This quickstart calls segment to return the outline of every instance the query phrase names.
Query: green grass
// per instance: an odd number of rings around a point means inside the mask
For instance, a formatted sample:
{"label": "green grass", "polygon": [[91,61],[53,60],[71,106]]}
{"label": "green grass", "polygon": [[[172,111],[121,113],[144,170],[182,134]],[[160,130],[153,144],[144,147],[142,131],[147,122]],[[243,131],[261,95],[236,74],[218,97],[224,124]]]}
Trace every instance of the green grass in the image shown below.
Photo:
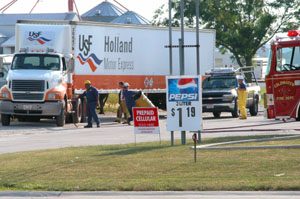
{"label": "green grass", "polygon": [[119,106],[119,99],[118,94],[109,94],[109,96],[106,103],[104,107],[104,112],[117,112],[117,110]]}
{"label": "green grass", "polygon": [[[169,142],[155,143],[146,143],[134,145],[97,146],[89,147],[76,147],[50,150],[0,155],[0,190],[36,190],[59,191],[91,191],[102,190],[125,191],[175,190],[179,191],[188,190],[300,190],[300,170],[299,149],[246,150],[198,151],[198,162],[194,164],[193,153],[189,148],[192,143],[182,147],[177,140],[176,146],[170,147]],[[205,144],[223,141],[238,140],[242,138],[240,137],[203,140]],[[244,137],[241,139],[257,138],[257,137]],[[290,141],[299,144],[300,140]]]}

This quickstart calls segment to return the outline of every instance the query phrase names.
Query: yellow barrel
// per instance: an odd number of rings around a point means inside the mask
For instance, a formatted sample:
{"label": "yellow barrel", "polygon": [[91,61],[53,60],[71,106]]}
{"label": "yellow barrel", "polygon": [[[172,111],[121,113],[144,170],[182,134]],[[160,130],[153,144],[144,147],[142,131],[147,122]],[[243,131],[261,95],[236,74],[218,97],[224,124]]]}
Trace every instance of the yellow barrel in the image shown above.
{"label": "yellow barrel", "polygon": [[136,103],[136,107],[155,107],[152,103],[143,92],[139,92],[135,95],[136,101],[135,101]]}

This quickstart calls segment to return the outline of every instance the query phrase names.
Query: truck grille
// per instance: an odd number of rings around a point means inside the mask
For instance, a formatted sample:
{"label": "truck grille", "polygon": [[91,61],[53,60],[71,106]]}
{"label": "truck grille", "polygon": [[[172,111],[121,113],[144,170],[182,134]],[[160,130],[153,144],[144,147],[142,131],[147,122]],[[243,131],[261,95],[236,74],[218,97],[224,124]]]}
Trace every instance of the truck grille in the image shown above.
{"label": "truck grille", "polygon": [[12,83],[12,91],[23,91],[27,92],[28,91],[43,92],[45,89],[45,82],[42,80],[13,80]]}
{"label": "truck grille", "polygon": [[13,100],[22,101],[40,101],[44,99],[45,83],[45,81],[43,80],[13,80],[12,83],[12,92]]}
{"label": "truck grille", "polygon": [[14,100],[43,100],[44,94],[39,94],[33,93],[35,94],[28,93],[30,94],[24,93],[13,93],[13,96]]}
{"label": "truck grille", "polygon": [[203,93],[202,96],[202,103],[205,104],[211,104],[224,103],[223,96],[224,94],[228,94],[226,93],[221,93],[217,92],[219,93]]}

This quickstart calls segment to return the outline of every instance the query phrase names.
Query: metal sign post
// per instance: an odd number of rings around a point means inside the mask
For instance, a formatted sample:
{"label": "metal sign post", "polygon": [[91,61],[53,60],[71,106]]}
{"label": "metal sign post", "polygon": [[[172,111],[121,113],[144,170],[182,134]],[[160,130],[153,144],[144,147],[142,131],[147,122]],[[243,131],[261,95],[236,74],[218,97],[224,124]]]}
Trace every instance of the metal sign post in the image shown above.
{"label": "metal sign post", "polygon": [[[169,47],[170,45],[169,52],[169,62],[170,66],[169,67],[170,75],[174,74],[173,73],[172,64],[173,66],[172,61],[172,17],[171,13],[172,9],[172,0],[169,0]],[[174,144],[174,131],[171,131],[171,146],[175,145]]]}
{"label": "metal sign post", "polygon": [[[200,51],[199,47],[200,49],[199,40],[199,0],[195,0],[196,2],[195,7],[196,5],[196,51],[197,71],[197,75],[200,75],[201,74],[200,61]],[[201,141],[201,131],[198,131],[198,142],[200,145]],[[201,107],[201,112],[202,110],[202,105]]]}
{"label": "metal sign post", "polygon": [[[181,76],[185,74],[184,65],[184,0],[181,0],[180,10],[181,22],[181,39],[179,39],[179,51],[180,69],[180,74]],[[184,145],[186,144],[186,133],[185,131],[181,131],[181,144]]]}

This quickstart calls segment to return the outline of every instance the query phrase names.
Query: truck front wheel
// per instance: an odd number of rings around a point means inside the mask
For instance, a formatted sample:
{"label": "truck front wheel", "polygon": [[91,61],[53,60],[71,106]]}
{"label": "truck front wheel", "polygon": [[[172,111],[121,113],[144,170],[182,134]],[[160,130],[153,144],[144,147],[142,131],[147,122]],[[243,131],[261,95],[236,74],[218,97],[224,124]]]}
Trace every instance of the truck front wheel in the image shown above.
{"label": "truck front wheel", "polygon": [[238,105],[237,100],[235,100],[234,105],[234,110],[230,113],[232,113],[232,117],[235,118],[237,118],[239,116]]}
{"label": "truck front wheel", "polygon": [[66,117],[66,113],[65,106],[63,106],[63,108],[61,110],[60,116],[59,114],[56,118],[56,125],[59,127],[63,127],[65,124]]}
{"label": "truck front wheel", "polygon": [[10,115],[2,114],[1,113],[1,117],[2,125],[5,126],[9,126],[10,124]]}

